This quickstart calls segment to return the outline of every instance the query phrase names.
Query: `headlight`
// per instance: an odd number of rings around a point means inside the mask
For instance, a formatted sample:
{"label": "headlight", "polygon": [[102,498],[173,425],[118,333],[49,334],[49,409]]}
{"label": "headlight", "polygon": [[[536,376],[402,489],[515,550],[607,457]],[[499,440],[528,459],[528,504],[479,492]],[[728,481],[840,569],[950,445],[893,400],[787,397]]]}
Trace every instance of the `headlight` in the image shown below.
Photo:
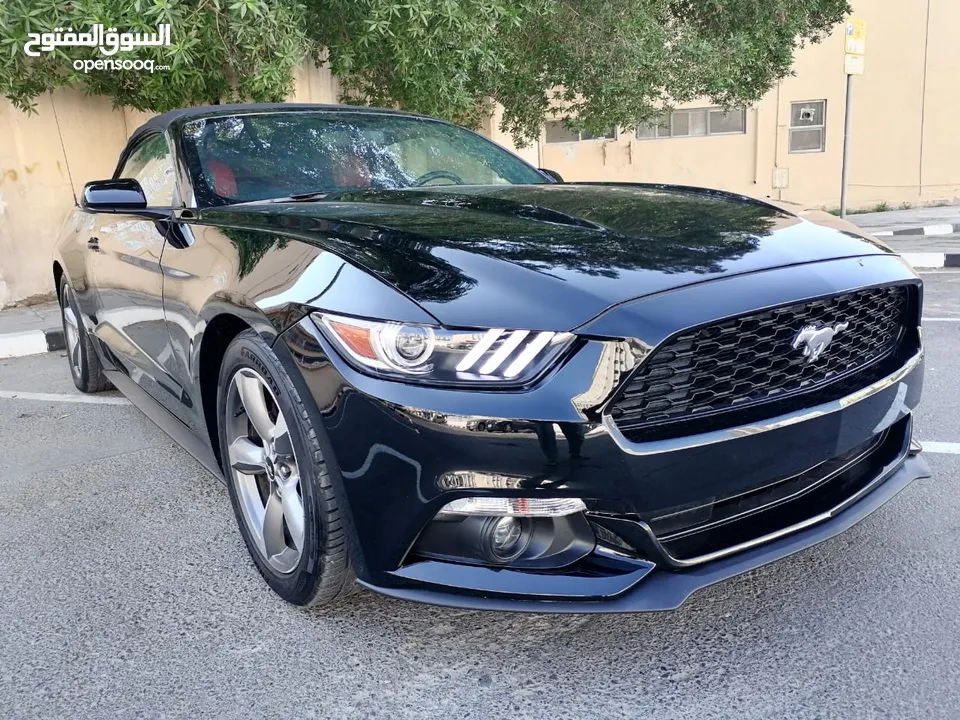
{"label": "headlight", "polygon": [[552,364],[573,342],[574,336],[568,333],[499,329],[450,329],[434,326],[371,321],[317,312],[312,315],[326,337],[334,343],[348,361],[367,373],[398,379],[445,385],[472,384],[507,385],[523,385],[536,377]]}

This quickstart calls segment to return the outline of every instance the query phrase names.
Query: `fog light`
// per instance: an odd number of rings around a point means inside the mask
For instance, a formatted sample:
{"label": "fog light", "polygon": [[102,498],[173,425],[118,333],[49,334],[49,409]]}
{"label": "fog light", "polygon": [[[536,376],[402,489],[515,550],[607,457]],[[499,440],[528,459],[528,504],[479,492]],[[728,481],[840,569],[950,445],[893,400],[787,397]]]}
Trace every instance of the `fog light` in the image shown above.
{"label": "fog light", "polygon": [[503,517],[495,522],[492,533],[491,543],[494,550],[499,553],[504,553],[508,554],[516,545],[520,538],[522,533],[522,529],[519,521],[513,517]]}
{"label": "fog light", "polygon": [[586,509],[582,500],[578,498],[510,498],[484,497],[469,497],[452,501],[443,507],[437,514],[506,516],[529,517],[558,517],[581,512]]}
{"label": "fog light", "polygon": [[523,553],[530,541],[530,533],[525,531],[527,521],[507,516],[509,517],[490,518],[486,521],[481,532],[483,552],[490,560],[501,563],[508,562],[517,558]]}

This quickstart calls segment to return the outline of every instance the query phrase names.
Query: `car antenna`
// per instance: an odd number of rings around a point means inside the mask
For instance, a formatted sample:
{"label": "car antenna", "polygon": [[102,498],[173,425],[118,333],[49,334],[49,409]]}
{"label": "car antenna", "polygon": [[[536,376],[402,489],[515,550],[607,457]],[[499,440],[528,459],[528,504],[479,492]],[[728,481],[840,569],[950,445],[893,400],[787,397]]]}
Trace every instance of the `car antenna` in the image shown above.
{"label": "car antenna", "polygon": [[68,158],[66,152],[59,120],[54,101],[53,94],[51,91],[50,94],[51,105],[54,115],[62,150],[64,161],[66,168],[71,191],[73,198],[75,207],[80,207],[76,195],[76,189],[73,181]]}

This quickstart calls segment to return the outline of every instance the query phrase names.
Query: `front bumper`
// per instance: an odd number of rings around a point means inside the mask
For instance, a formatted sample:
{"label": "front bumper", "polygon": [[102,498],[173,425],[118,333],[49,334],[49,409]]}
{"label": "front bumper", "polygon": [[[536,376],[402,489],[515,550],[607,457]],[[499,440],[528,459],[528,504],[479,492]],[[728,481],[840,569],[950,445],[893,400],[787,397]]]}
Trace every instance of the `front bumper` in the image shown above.
{"label": "front bumper", "polygon": [[[655,567],[638,568],[633,584],[626,590],[616,596],[597,599],[578,599],[522,598],[479,591],[463,594],[464,578],[452,578],[444,568],[421,568],[417,574],[420,584],[403,587],[384,587],[361,581],[365,587],[391,597],[449,607],[520,612],[585,613],[648,612],[676,609],[696,591],[779,560],[842,533],[879,508],[916,479],[931,476],[927,463],[919,456],[911,456],[883,477],[876,488],[853,504],[822,522],[756,548],[682,572],[655,571]],[[503,571],[487,570],[491,575]],[[453,585],[450,580],[459,581],[459,586]]]}
{"label": "front bumper", "polygon": [[[921,458],[909,456],[911,412],[920,399],[923,373],[922,351],[907,360],[895,374],[838,402],[720,432],[633,445],[584,407],[609,400],[611,387],[603,368],[605,341],[593,340],[535,388],[518,394],[426,388],[379,380],[358,373],[340,359],[307,317],[282,335],[283,353],[304,393],[314,398],[314,424],[322,428],[321,446],[339,494],[345,501],[351,555],[361,584],[390,596],[461,607],[539,611],[637,611],[675,608],[698,589],[801,550],[845,530],[892,497],[912,480],[929,474]],[[591,521],[626,542],[624,546],[600,541],[587,559],[550,572],[476,566],[418,556],[414,546],[440,509],[452,500],[480,493],[494,496],[583,498]],[[776,479],[793,477],[855,450],[871,438],[884,438],[885,451],[850,495],[774,532],[689,562],[644,541],[647,519],[709,499],[750,493]],[[910,269],[893,257],[876,257],[793,267],[684,288],[682,302],[656,295],[601,318],[589,335],[622,339],[632,327],[634,341],[651,347],[674,331],[716,318],[872,284],[917,281]]]}

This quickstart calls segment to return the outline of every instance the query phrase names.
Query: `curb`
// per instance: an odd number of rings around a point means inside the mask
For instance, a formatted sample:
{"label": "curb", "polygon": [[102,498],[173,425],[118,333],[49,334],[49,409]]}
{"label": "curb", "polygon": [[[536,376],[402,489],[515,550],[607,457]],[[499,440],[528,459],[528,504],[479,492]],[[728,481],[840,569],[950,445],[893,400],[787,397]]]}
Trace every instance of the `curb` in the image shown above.
{"label": "curb", "polygon": [[913,268],[931,269],[950,267],[960,267],[960,253],[936,252],[919,252],[915,253],[899,253]]}
{"label": "curb", "polygon": [[898,230],[888,231],[879,231],[871,232],[871,234],[877,237],[904,236],[917,236],[946,235],[956,233],[960,233],[960,223],[951,224],[945,223],[943,224],[936,224]]}
{"label": "curb", "polygon": [[18,357],[41,354],[65,349],[64,333],[61,328],[44,330],[37,330],[18,333],[0,334],[0,359]]}

